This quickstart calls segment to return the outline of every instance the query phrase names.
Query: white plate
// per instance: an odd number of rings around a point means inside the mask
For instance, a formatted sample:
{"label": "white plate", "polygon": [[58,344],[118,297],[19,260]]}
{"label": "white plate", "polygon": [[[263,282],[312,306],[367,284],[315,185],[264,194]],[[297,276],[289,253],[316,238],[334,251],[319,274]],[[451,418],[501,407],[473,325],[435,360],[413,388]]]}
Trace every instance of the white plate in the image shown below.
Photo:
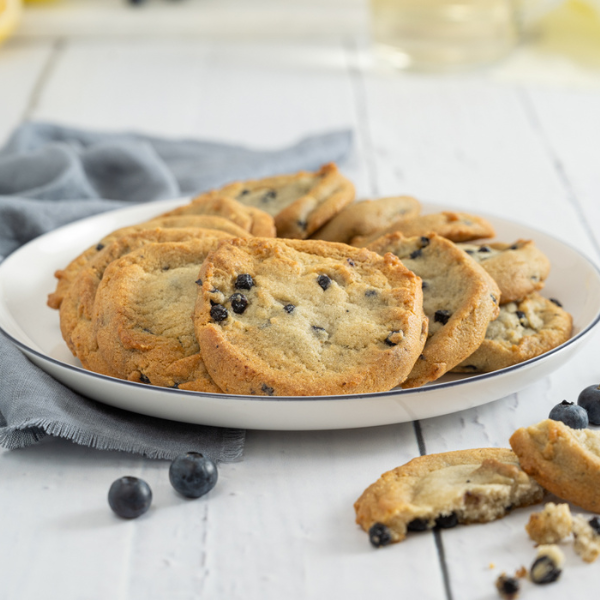
{"label": "white plate", "polygon": [[[546,297],[558,298],[575,319],[573,337],[563,345],[541,356],[512,367],[487,374],[464,376],[445,376],[442,380],[421,388],[360,395],[312,397],[267,397],[207,394],[155,387],[120,380],[83,370],[62,340],[57,312],[46,306],[47,294],[55,289],[54,271],[65,266],[75,256],[104,235],[120,227],[144,221],[173,208],[187,200],[170,200],[113,211],[74,223],[37,238],[14,253],[0,265],[0,327],[35,364],[74,390],[101,402],[140,413],[180,421],[219,426],[261,429],[300,430],[339,429],[391,424],[442,415],[487,403],[515,392],[552,372],[580,349],[600,320],[600,272],[590,260],[573,248],[546,234],[517,223],[494,217],[488,217],[496,229],[498,239],[509,242],[522,238],[533,239],[552,262],[552,270],[543,292]],[[426,204],[424,212],[435,212],[443,208]]]}

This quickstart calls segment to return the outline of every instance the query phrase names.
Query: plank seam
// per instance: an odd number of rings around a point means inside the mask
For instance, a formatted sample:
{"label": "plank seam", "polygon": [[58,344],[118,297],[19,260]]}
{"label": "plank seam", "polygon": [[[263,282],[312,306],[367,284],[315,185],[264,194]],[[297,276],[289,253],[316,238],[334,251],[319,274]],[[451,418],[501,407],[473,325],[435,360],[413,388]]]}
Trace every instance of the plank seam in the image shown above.
{"label": "plank seam", "polygon": [[585,212],[578,198],[573,185],[568,175],[565,167],[546,134],[541,121],[537,114],[534,104],[524,88],[518,86],[517,90],[520,101],[533,129],[540,141],[546,153],[550,159],[561,183],[566,193],[567,200],[571,204],[575,211],[577,218],[583,227],[591,241],[594,248],[600,257],[600,244],[593,231],[585,214]]}
{"label": "plank seam", "polygon": [[[435,543],[441,570],[446,598],[446,600],[453,600],[453,599],[448,568],[446,561],[441,531],[434,529],[433,532]],[[423,456],[427,454],[425,442],[420,422],[417,420],[413,422],[414,433],[416,437],[420,455]]]}

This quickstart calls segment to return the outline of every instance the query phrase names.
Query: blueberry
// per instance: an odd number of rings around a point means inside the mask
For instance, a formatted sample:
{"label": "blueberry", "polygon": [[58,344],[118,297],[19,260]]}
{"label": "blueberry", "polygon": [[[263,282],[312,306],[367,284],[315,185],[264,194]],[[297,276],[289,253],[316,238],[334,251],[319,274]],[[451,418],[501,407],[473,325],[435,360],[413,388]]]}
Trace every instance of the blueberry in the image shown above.
{"label": "blueberry", "polygon": [[398,331],[391,331],[388,335],[384,341],[386,345],[391,346],[395,346],[399,343],[396,341],[393,339],[397,339],[397,335],[401,332],[397,330]]}
{"label": "blueberry", "polygon": [[385,525],[381,523],[374,523],[369,530],[369,539],[372,545],[376,548],[389,545],[392,540],[391,532],[389,528]]}
{"label": "blueberry", "polygon": [[422,249],[420,248],[410,253],[409,256],[410,259],[415,259],[421,256],[422,254]]}
{"label": "blueberry", "polygon": [[210,313],[212,319],[217,322],[220,322],[228,318],[228,313],[227,309],[223,306],[219,304],[214,304],[211,306]]}
{"label": "blueberry", "polygon": [[169,478],[172,486],[182,495],[191,498],[197,498],[207,493],[216,485],[218,477],[218,473],[216,465],[211,459],[197,452],[189,452],[175,458],[171,464],[169,470]]}
{"label": "blueberry", "polygon": [[455,512],[448,515],[441,515],[437,518],[435,522],[435,527],[444,529],[452,528],[458,525],[458,518]]}
{"label": "blueberry", "polygon": [[105,246],[104,244],[100,243],[98,243],[96,247],[97,252],[98,251],[102,250]]}
{"label": "blueberry", "polygon": [[317,282],[319,285],[324,291],[328,289],[331,283],[331,279],[326,275],[319,275],[317,279]]}
{"label": "blueberry", "polygon": [[450,311],[446,310],[437,310],[434,315],[434,321],[442,323],[442,325],[445,325],[448,321],[450,319],[451,315]]}
{"label": "blueberry", "polygon": [[239,314],[243,314],[246,309],[248,305],[248,301],[245,295],[238,293],[234,293],[230,298],[232,309],[234,313]]}
{"label": "blueberry", "polygon": [[506,600],[514,600],[518,595],[520,588],[520,584],[518,579],[503,574],[498,577],[496,581],[496,587],[501,597]]}
{"label": "blueberry", "polygon": [[594,425],[600,425],[600,386],[592,385],[593,386],[586,387],[580,394],[578,398],[577,404],[586,410],[588,414],[589,422]]}
{"label": "blueberry", "polygon": [[562,422],[566,425],[574,429],[583,429],[587,428],[589,423],[588,414],[585,409],[570,402],[563,400],[560,404],[556,405],[550,412],[549,419]]}
{"label": "blueberry", "polygon": [[291,314],[294,310],[295,309],[295,305],[291,304],[288,304],[283,307],[285,311],[289,314]]}
{"label": "blueberry", "polygon": [[407,530],[416,532],[425,531],[429,529],[429,524],[427,520],[419,518],[415,518],[407,524]]}
{"label": "blueberry", "polygon": [[540,584],[547,584],[556,581],[560,576],[562,572],[551,557],[546,555],[542,555],[533,562],[530,571],[530,577],[533,583]]}
{"label": "blueberry", "polygon": [[130,519],[136,518],[148,511],[152,501],[152,492],[149,486],[145,481],[133,476],[125,476],[114,481],[109,490],[108,497],[108,501],[111,508],[119,517]]}
{"label": "blueberry", "polygon": [[236,277],[235,288],[238,289],[242,289],[249,290],[253,287],[254,283],[253,279],[252,279],[251,275],[247,274],[241,274]]}
{"label": "blueberry", "polygon": [[479,247],[478,252],[481,253],[487,253],[491,252],[491,248],[489,246],[483,245]]}
{"label": "blueberry", "polygon": [[550,301],[559,307],[561,307],[563,306],[561,302],[554,298],[550,298]]}
{"label": "blueberry", "polygon": [[598,535],[600,535],[600,518],[596,516],[591,518],[588,522],[590,526],[595,532]]}

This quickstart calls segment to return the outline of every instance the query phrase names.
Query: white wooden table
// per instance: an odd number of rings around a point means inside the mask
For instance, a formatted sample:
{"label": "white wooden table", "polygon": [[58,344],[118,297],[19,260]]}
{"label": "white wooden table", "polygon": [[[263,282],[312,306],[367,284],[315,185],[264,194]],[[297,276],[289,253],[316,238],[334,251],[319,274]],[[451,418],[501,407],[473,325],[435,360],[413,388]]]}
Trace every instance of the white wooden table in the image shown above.
{"label": "white wooden table", "polygon": [[[552,406],[565,398],[574,400],[582,388],[600,380],[600,339],[594,338],[577,358],[523,391],[483,407],[421,422],[358,430],[326,432],[248,432],[244,462],[221,465],[218,487],[198,501],[182,501],[168,485],[168,463],[125,454],[96,451],[55,440],[19,452],[0,451],[0,600],[41,598],[67,600],[236,599],[269,600],[394,598],[413,599],[497,599],[494,582],[499,573],[531,565],[535,552],[523,529],[531,510],[521,510],[495,523],[421,534],[390,548],[374,550],[354,522],[353,501],[382,473],[420,454],[484,446],[505,446],[513,429],[544,419]],[[362,36],[344,31],[325,40],[236,41],[192,36],[116,35],[22,35],[0,49],[0,144],[22,119],[40,119],[105,130],[131,129],[166,136],[194,136],[261,147],[279,147],[312,133],[350,126],[357,136],[354,154],[343,167],[362,197],[409,193],[423,200],[473,211],[479,210],[528,223],[575,245],[598,262],[600,251],[600,92],[495,83],[486,72],[449,76],[381,75],[366,68]],[[544,588],[525,583],[522,599],[598,597],[600,563],[586,565],[566,546],[567,565],[560,581]],[[111,482],[125,473],[144,477],[155,491],[151,512],[134,522],[119,521],[110,511],[105,498]]]}

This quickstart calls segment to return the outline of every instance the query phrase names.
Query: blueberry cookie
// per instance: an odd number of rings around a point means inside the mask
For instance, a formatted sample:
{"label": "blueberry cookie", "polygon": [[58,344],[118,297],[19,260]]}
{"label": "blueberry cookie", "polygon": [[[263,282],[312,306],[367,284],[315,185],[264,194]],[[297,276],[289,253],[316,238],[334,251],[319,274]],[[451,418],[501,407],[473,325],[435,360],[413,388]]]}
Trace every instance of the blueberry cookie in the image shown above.
{"label": "blueberry cookie", "polygon": [[118,229],[105,236],[78,256],[64,269],[55,271],[55,276],[58,280],[56,290],[48,296],[47,304],[50,308],[59,309],[64,297],[82,269],[106,246],[120,237],[139,231],[158,228],[171,228],[194,227],[224,231],[238,237],[250,237],[249,233],[232,222],[222,217],[186,215],[175,217],[158,217],[150,221]]}
{"label": "blueberry cookie", "polygon": [[211,192],[196,197],[189,203],[161,215],[168,217],[192,215],[212,215],[222,217],[231,221],[254,236],[261,237],[272,237],[276,236],[275,224],[272,217],[267,213],[254,207],[247,207],[231,198]]}
{"label": "blueberry cookie", "polygon": [[519,240],[513,244],[495,243],[478,245],[472,244],[458,244],[460,248],[466,252],[486,270],[496,282],[501,292],[501,304],[518,301],[522,299],[529,294],[542,288],[550,270],[550,263],[546,256],[536,247],[533,241],[527,240]]}
{"label": "blueberry cookie", "polygon": [[600,433],[589,429],[573,429],[559,421],[547,419],[529,427],[521,428],[514,432],[510,439],[510,445],[519,459],[522,468],[541,485],[556,496],[592,512],[600,513],[600,505]]}
{"label": "blueberry cookie", "polygon": [[428,338],[423,351],[407,379],[403,384],[404,388],[416,387],[437,379],[470,355],[479,347],[485,336],[489,323],[498,316],[500,293],[496,284],[483,268],[450,241],[435,234],[417,237],[404,237],[398,233],[388,234],[366,247],[382,255],[389,251],[400,258],[403,264],[422,279],[424,311],[429,321]]}
{"label": "blueberry cookie", "polygon": [[426,338],[427,322],[422,309],[421,280],[407,269],[392,254],[382,257],[372,252],[343,245],[316,241],[251,239],[235,239],[228,243],[223,242],[205,261],[200,274],[202,283],[195,314],[196,334],[209,372],[219,387],[228,393],[288,396],[368,393],[388,390],[404,381],[421,351]]}
{"label": "blueberry cookie", "polygon": [[515,508],[526,506],[540,502],[544,494],[543,488],[520,468],[517,456],[508,449],[494,448],[482,448],[421,456],[391,471],[384,473],[379,480],[366,489],[355,503],[356,521],[370,536],[372,543],[379,546],[382,539],[387,543],[401,542],[409,531],[419,532],[437,527],[446,528],[461,524],[488,522],[502,517]]}
{"label": "blueberry cookie", "polygon": [[94,369],[95,365],[107,364],[115,376],[132,381],[172,388],[218,393],[219,389],[207,373],[194,332],[192,316],[199,286],[198,273],[205,258],[219,241],[214,238],[189,241],[151,244],[138,249],[110,263],[97,289],[93,314],[93,329],[98,349],[87,355],[77,353],[84,367]]}
{"label": "blueberry cookie", "polygon": [[418,216],[420,209],[420,203],[414,198],[407,196],[396,196],[352,203],[345,208],[311,236],[312,239],[316,239],[335,242],[348,243],[354,238],[360,236],[367,236],[388,226],[390,222],[394,222],[400,218],[406,219]]}
{"label": "blueberry cookie", "polygon": [[249,181],[233,183],[213,193],[230,197],[245,205],[259,209],[268,213],[275,219],[278,237],[305,239],[322,226],[354,199],[354,185],[340,173],[335,164],[327,164],[314,173],[302,171],[293,175],[279,176]]}
{"label": "blueberry cookie", "polygon": [[79,353],[89,354],[89,344],[95,345],[95,339],[91,334],[93,310],[97,289],[109,264],[141,247],[154,243],[179,242],[202,238],[215,239],[231,238],[230,235],[222,231],[204,229],[195,227],[166,229],[160,228],[139,231],[121,237],[107,245],[93,256],[86,267],[80,270],[77,278],[67,292],[60,306],[60,325],[63,338],[75,356]]}
{"label": "blueberry cookie", "polygon": [[408,219],[401,219],[384,229],[366,236],[357,236],[350,241],[352,246],[364,247],[379,238],[390,233],[398,232],[407,237],[426,235],[433,232],[454,242],[464,242],[477,239],[493,237],[495,233],[491,224],[481,217],[464,213],[446,211],[444,212],[418,216]]}
{"label": "blueberry cookie", "polygon": [[484,340],[479,348],[452,371],[466,373],[477,373],[495,371],[524,361],[542,354],[560,345],[569,339],[572,329],[572,317],[554,300],[549,300],[534,292],[519,302],[511,302],[500,307],[500,316],[488,326]]}

